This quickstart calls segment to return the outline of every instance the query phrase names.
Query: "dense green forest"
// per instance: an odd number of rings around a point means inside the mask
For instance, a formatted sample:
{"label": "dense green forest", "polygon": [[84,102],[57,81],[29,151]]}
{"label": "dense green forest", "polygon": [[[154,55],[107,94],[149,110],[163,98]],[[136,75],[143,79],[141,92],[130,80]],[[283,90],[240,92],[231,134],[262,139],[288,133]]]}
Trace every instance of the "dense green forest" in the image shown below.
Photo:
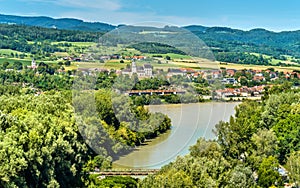
{"label": "dense green forest", "polygon": [[300,31],[289,31],[276,33],[276,32],[269,31],[262,29],[255,29],[248,31],[244,31],[235,29],[218,27],[212,27],[214,28],[209,28],[204,31],[192,31],[209,46],[214,47],[219,51],[228,52],[254,52],[269,55],[274,57],[280,59],[281,55],[290,55],[298,58],[300,56],[299,51],[299,43]]}
{"label": "dense green forest", "polygon": [[63,30],[40,28],[42,27],[29,26],[0,24],[0,49],[7,49],[16,50],[20,52],[35,54],[40,53],[44,54],[49,53],[59,52],[63,51],[58,44],[51,44],[51,42],[63,41],[66,42],[96,42],[103,33],[95,32],[79,31]]}
{"label": "dense green forest", "polygon": [[184,55],[185,53],[180,50],[176,49],[176,48],[169,45],[157,43],[144,42],[146,43],[141,43],[135,44],[128,46],[134,48],[142,52],[142,53],[159,54],[165,54],[169,53],[180,54]]}
{"label": "dense green forest", "polygon": [[[150,138],[154,137],[170,128],[170,119],[165,115],[158,113],[152,114],[143,108],[135,106],[120,96],[121,98],[116,97],[112,100],[109,91],[105,90],[98,90],[95,95],[95,102],[97,110],[95,116],[85,117],[84,122],[76,121],[70,92],[60,92],[50,91],[38,96],[31,94],[15,93],[11,95],[7,93],[0,97],[1,104],[5,104],[0,106],[0,160],[0,183],[1,187],[47,187],[51,186],[72,187],[83,186],[82,178],[88,182],[87,173],[94,170],[94,168],[105,169],[111,168],[111,160],[121,154],[130,150],[130,146],[134,146],[142,143],[145,138]],[[122,110],[126,111],[132,110],[137,118],[131,121],[132,115],[124,118],[117,117],[119,113],[122,114]],[[82,136],[87,135],[91,128],[103,136],[94,138],[91,136],[84,140]],[[134,122],[136,126],[140,127],[139,132],[131,128],[128,124]],[[118,105],[123,107],[118,114],[114,113],[113,107],[118,107]],[[101,122],[97,127],[92,127],[94,121]],[[92,140],[95,142],[88,146],[86,142]],[[114,100],[114,105],[106,102]],[[92,125],[85,128],[85,123]],[[97,148],[90,149],[97,144]],[[73,103],[77,102],[75,97]]]}
{"label": "dense green forest", "polygon": [[269,60],[263,57],[262,55],[258,56],[246,53],[236,52],[237,53],[231,52],[219,52],[215,54],[216,59],[220,61],[227,62],[242,64],[247,64],[264,65],[269,65]]}

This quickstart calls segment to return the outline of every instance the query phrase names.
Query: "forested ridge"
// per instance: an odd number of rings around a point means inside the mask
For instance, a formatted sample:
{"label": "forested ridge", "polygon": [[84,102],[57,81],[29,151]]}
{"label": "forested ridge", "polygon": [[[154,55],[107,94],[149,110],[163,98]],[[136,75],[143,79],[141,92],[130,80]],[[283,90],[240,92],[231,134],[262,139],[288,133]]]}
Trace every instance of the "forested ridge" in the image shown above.
{"label": "forested ridge", "polygon": [[235,29],[219,27],[212,27],[201,31],[195,30],[192,31],[201,39],[206,42],[207,45],[211,47],[217,47],[217,51],[232,52],[255,52],[259,53],[273,56],[279,59],[281,55],[290,55],[295,57],[299,57],[299,45],[300,31],[292,31],[274,32],[263,29],[254,29],[246,31]]}
{"label": "forested ridge", "polygon": [[[270,64],[270,58],[283,61],[287,60],[287,56],[290,56],[294,62],[298,62],[300,56],[299,47],[300,31],[294,31],[274,32],[261,29],[255,29],[248,31],[219,27],[205,27],[201,28],[194,26],[195,27],[189,26],[183,28],[191,31],[207,44],[207,46],[211,48],[217,60],[227,62],[246,64],[252,64],[263,65]],[[83,31],[73,30],[65,30],[46,28],[34,26],[16,25],[0,24],[0,40],[1,38],[0,48],[5,49],[11,49],[23,52],[27,52],[35,54],[39,52],[50,52],[50,53],[63,51],[57,44],[50,44],[49,42],[57,41],[76,42],[98,42],[98,40],[104,33],[110,30],[101,31],[87,30]],[[179,50],[163,44],[153,47],[154,44],[141,43],[131,46],[145,53],[163,54],[170,51],[176,53],[181,54],[183,53]],[[270,56],[269,58],[253,55],[252,53],[262,54]],[[172,27],[167,27],[162,30],[172,31]],[[134,30],[143,31],[143,27],[138,27]]]}
{"label": "forested ridge", "polygon": [[0,14],[0,22],[2,23],[24,25],[33,26],[37,26],[47,28],[67,29],[67,30],[88,31],[104,32],[109,31],[115,28],[115,26],[109,24],[98,22],[85,22],[79,19],[65,18],[56,19],[44,16],[34,17],[35,16],[27,17],[10,15],[6,15]]}
{"label": "forested ridge", "polygon": [[27,53],[35,54],[40,53],[46,53],[63,52],[59,45],[55,44],[51,44],[51,42],[57,42],[61,41],[68,42],[97,42],[97,40],[103,33],[96,32],[78,31],[50,29],[40,27],[30,26],[14,25],[0,24],[0,49],[7,49],[16,50],[20,52]]}

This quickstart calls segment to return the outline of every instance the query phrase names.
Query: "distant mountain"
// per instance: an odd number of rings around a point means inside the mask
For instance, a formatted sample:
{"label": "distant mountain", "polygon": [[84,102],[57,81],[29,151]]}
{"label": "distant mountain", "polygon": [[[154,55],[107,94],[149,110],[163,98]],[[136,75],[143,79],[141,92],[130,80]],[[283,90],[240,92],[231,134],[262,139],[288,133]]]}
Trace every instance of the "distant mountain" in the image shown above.
{"label": "distant mountain", "polygon": [[237,52],[235,53],[244,52],[253,52],[260,53],[272,56],[277,59],[282,60],[286,59],[281,55],[290,55],[300,59],[300,30],[292,31],[288,31],[276,32],[267,30],[262,28],[258,28],[247,31],[225,27],[207,27],[201,26],[194,25],[182,27],[191,31],[206,43],[209,47],[213,47],[218,52]]}
{"label": "distant mountain", "polygon": [[208,27],[197,25],[191,25],[187,26],[184,26],[183,28],[193,32],[205,32],[208,28]]}
{"label": "distant mountain", "polygon": [[117,27],[109,24],[98,22],[86,22],[82,20],[77,19],[67,18],[56,19],[48,17],[42,16],[38,17],[34,17],[7,15],[0,14],[0,23],[13,24],[21,25],[36,26],[48,28],[53,28],[71,30],[92,31],[99,31],[103,32],[112,30],[116,28]]}
{"label": "distant mountain", "polygon": [[[291,31],[275,32],[260,28],[254,29],[247,31],[225,27],[209,27],[198,25],[189,25],[187,26],[181,27],[192,32],[205,42],[210,48],[211,46],[215,53],[235,53],[254,52],[269,55],[280,60],[284,60],[283,55],[290,55],[300,59],[300,30],[296,31]],[[54,28],[68,30],[76,30],[94,32],[107,32],[119,27],[126,25],[120,25],[116,26],[99,22],[87,22],[78,19],[66,18],[56,19],[44,16],[36,17],[30,17],[7,15],[0,14],[0,23],[22,25],[33,26],[37,26],[45,28]],[[129,30],[138,32],[143,31],[155,31],[158,29],[154,27],[134,26],[128,26]],[[176,31],[179,27],[165,26],[162,30],[169,31]],[[89,35],[93,35],[91,32]]]}

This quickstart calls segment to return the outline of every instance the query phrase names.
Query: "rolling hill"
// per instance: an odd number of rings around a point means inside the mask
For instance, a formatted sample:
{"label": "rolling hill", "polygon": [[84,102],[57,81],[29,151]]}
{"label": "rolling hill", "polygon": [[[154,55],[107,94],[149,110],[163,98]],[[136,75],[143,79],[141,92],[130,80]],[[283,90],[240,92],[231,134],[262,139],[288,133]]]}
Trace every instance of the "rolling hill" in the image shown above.
{"label": "rolling hill", "polygon": [[43,16],[37,17],[28,17],[22,16],[6,15],[0,14],[0,23],[13,24],[21,25],[36,26],[48,28],[53,28],[70,30],[91,31],[103,32],[104,31],[109,31],[115,28],[115,26],[109,24],[98,22],[85,22],[82,20],[70,18],[64,18],[56,19],[48,17]]}
{"label": "rolling hill", "polygon": [[[254,59],[258,59],[252,53],[267,55],[274,59],[281,61],[284,61],[291,57],[293,61],[300,63],[300,30],[296,31],[290,31],[276,32],[258,28],[247,31],[224,27],[207,27],[199,25],[191,25],[182,27],[192,32],[205,42],[214,52],[218,60],[223,61],[227,61],[240,63],[241,54],[248,53],[242,60],[242,62],[247,64]],[[40,17],[30,17],[7,15],[0,14],[0,23],[2,23],[2,29],[6,25],[14,25],[37,26],[43,28],[54,28],[57,30],[72,30],[72,32],[89,32],[89,35],[94,32],[107,32],[121,26],[116,26],[105,23],[97,22],[86,22],[82,20],[70,18],[64,18],[56,19],[42,16]],[[129,26],[132,27],[132,31],[143,31],[143,29],[150,31],[154,31],[158,28],[152,27],[139,27]],[[13,37],[15,41],[15,36],[9,36],[10,34],[0,32],[0,36],[2,34],[5,40],[8,37]],[[176,27],[165,26],[164,30],[169,31],[176,30]],[[16,28],[10,28],[20,35],[24,35],[20,33],[24,28],[20,29]],[[90,37],[89,40],[97,39],[99,37]],[[85,34],[81,34],[81,38],[85,38]],[[262,64],[267,64],[264,60]]]}

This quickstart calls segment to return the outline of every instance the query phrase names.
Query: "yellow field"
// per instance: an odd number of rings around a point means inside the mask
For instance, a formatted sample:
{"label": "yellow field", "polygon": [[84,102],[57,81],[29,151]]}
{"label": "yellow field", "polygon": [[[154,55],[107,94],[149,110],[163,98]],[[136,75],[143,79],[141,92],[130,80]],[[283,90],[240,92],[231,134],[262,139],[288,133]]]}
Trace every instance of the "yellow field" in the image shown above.
{"label": "yellow field", "polygon": [[223,67],[227,69],[234,69],[238,70],[245,69],[262,70],[265,70],[269,68],[273,68],[277,71],[278,71],[282,72],[280,71],[286,72],[284,71],[292,72],[294,70],[300,70],[300,67],[290,66],[292,67],[287,67],[273,66],[269,66],[253,65],[249,65],[235,64],[229,63],[226,65],[220,65],[218,66]]}
{"label": "yellow field", "polygon": [[220,64],[220,62],[216,61],[211,61],[203,59],[196,59],[197,62],[193,62],[190,60],[183,60],[175,62],[173,62],[173,64],[178,64],[176,65],[181,66],[195,68],[204,68],[219,69],[222,67],[228,69],[234,69],[239,70],[244,69],[263,70],[265,70],[269,68],[273,68],[277,71],[286,71],[290,72],[294,70],[300,70],[300,67],[293,66],[289,67],[272,66],[254,65],[237,64],[229,63],[224,63]]}
{"label": "yellow field", "polygon": [[68,57],[69,55],[69,53],[65,52],[54,52],[53,54],[58,57]]}
{"label": "yellow field", "polygon": [[179,67],[187,67],[197,69],[219,69],[220,67],[218,62],[205,59],[195,58],[186,60],[177,60],[173,62],[169,62],[169,64],[173,64],[178,66]]}
{"label": "yellow field", "polygon": [[59,44],[66,43],[70,43],[74,46],[81,47],[88,47],[96,45],[96,43],[92,42],[71,42],[61,41],[59,42],[53,42],[50,44]]}
{"label": "yellow field", "polygon": [[[241,70],[243,69],[264,70],[268,69],[269,68],[273,68],[277,71],[281,71],[286,72],[286,71],[291,72],[294,70],[300,70],[300,67],[291,66],[291,67],[268,66],[256,65],[249,65],[237,64],[229,63],[225,64],[220,64],[220,62],[207,60],[205,59],[189,59],[187,60],[183,60],[169,61],[167,64],[164,60],[161,65],[156,63],[151,63],[155,70],[156,69],[162,69],[166,71],[170,68],[182,68],[205,69],[219,69],[221,68]],[[131,63],[131,61],[124,61],[126,62],[121,64],[119,60],[111,60],[105,63],[83,62],[74,62],[70,67],[66,67],[66,70],[69,70],[81,68],[102,68],[119,70],[126,67],[126,65]],[[137,62],[137,65],[141,65],[142,63]]]}
{"label": "yellow field", "polygon": [[81,68],[99,68],[112,69],[119,70],[126,67],[126,64],[130,63],[129,61],[125,61],[125,63],[121,63],[118,61],[109,61],[105,63],[89,62],[76,62],[72,63],[72,65],[68,67],[65,67],[66,70],[71,70]]}

